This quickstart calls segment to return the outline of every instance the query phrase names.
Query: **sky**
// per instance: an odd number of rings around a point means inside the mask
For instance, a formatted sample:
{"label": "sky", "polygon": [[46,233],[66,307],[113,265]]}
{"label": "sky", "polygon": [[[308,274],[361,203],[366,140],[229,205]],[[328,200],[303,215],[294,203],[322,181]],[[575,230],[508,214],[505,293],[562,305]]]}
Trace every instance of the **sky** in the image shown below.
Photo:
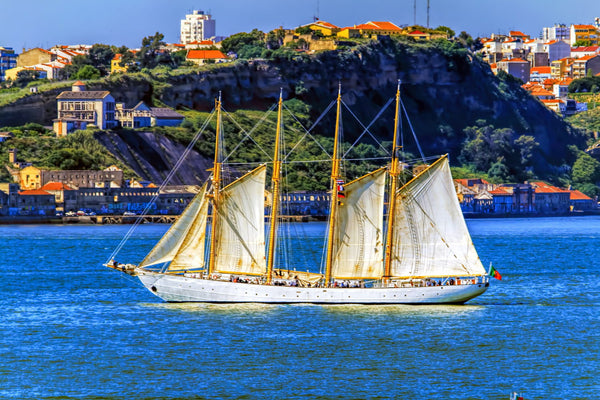
{"label": "sky", "polygon": [[[100,43],[134,48],[140,46],[142,38],[158,32],[164,34],[166,43],[175,43],[179,41],[180,20],[193,10],[201,10],[211,14],[216,21],[216,35],[226,36],[239,32],[246,32],[256,28],[267,31],[280,27],[291,28],[311,22],[316,17],[342,27],[373,21],[391,21],[398,25],[414,24],[414,0],[222,0],[218,1],[182,0],[31,0],[27,1],[0,0],[0,46],[12,47],[19,53],[25,48],[43,47],[48,48],[56,45]],[[506,33],[510,30],[518,30],[537,38],[543,27],[559,23],[591,24],[596,16],[600,17],[600,0],[580,0],[576,2],[539,0],[430,0],[430,27],[448,26],[458,33],[463,30],[475,37],[485,37],[493,33]],[[427,24],[426,0],[417,0],[416,24]]]}

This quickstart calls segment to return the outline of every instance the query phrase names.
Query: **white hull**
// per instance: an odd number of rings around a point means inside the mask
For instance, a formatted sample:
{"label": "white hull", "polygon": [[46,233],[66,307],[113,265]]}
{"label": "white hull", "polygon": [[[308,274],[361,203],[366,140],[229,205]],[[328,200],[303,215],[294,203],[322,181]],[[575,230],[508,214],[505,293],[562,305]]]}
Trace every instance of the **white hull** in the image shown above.
{"label": "white hull", "polygon": [[393,287],[375,288],[329,288],[276,286],[201,279],[182,276],[156,273],[137,269],[137,275],[143,284],[155,295],[168,302],[252,303],[310,303],[333,304],[458,304],[463,303],[485,292],[489,284],[486,279],[484,283],[453,285],[391,288]]}

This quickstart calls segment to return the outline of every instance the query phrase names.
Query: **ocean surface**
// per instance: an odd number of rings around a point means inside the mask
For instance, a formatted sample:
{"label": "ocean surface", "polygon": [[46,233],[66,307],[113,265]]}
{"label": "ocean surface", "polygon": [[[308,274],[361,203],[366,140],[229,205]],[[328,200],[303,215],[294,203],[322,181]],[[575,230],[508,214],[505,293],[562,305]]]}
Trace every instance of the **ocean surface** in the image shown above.
{"label": "ocean surface", "polygon": [[[161,301],[130,277],[102,266],[130,226],[0,226],[0,399],[285,399],[508,399],[513,390],[528,399],[600,399],[600,317],[599,265],[600,217],[468,220],[468,225],[484,266],[492,262],[504,279],[494,281],[486,293],[462,306],[373,306],[168,304]],[[167,228],[163,225],[142,225],[118,256],[119,261],[139,261]],[[291,241],[295,260],[319,260],[323,223],[289,224],[304,235],[301,246]]]}

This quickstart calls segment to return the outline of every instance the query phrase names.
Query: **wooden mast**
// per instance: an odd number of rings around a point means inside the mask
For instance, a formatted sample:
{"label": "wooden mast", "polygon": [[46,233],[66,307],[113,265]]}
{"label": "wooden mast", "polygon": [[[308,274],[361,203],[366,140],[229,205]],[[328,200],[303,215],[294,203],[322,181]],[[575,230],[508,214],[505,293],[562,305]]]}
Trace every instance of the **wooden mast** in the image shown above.
{"label": "wooden mast", "polygon": [[217,113],[215,148],[215,156],[214,160],[212,184],[213,185],[212,202],[212,210],[211,233],[209,261],[207,274],[210,279],[210,274],[215,270],[216,256],[216,233],[218,228],[216,215],[220,198],[221,174],[222,161],[220,152],[221,140],[221,93],[215,101],[215,105]]}
{"label": "wooden mast", "polygon": [[325,281],[325,287],[329,286],[331,280],[334,243],[336,224],[336,218],[338,203],[338,181],[340,178],[340,160],[339,153],[341,102],[341,85],[340,83],[338,90],[334,144],[332,162],[331,183],[330,181],[331,190],[329,228],[328,235],[326,260]]}
{"label": "wooden mast", "polygon": [[390,169],[389,173],[391,178],[389,195],[388,218],[386,241],[384,270],[383,281],[385,282],[389,280],[391,272],[391,265],[393,245],[394,235],[393,224],[395,211],[397,186],[398,186],[398,177],[400,172],[398,156],[401,148],[398,144],[398,135],[400,99],[400,81],[398,81],[398,86],[396,96],[396,104],[392,156]]}
{"label": "wooden mast", "polygon": [[278,104],[277,124],[276,131],[275,146],[273,163],[272,182],[272,197],[270,222],[269,243],[267,269],[267,278],[266,283],[271,285],[272,279],[274,262],[275,258],[276,238],[277,231],[278,213],[280,201],[280,179],[281,171],[280,148],[281,135],[282,117],[282,91],[280,91],[280,96]]}

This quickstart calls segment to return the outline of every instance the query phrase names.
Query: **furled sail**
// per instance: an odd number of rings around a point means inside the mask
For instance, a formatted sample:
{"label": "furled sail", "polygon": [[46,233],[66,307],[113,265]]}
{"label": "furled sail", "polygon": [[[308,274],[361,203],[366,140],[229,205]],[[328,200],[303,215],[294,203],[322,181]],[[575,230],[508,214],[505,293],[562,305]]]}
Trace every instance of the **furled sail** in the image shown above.
{"label": "furled sail", "polygon": [[165,263],[171,261],[177,252],[199,212],[204,201],[205,203],[206,183],[197,195],[193,199],[177,220],[138,266],[143,267]]}
{"label": "furled sail", "polygon": [[355,278],[381,278],[383,270],[383,242],[384,238],[383,227],[383,212],[386,170],[382,168],[345,185],[342,192],[344,196],[337,207],[337,231],[334,237],[335,243],[334,256],[332,266],[332,276],[336,278],[350,279]]}
{"label": "furled sail", "polygon": [[263,165],[250,172],[221,190],[219,203],[214,217],[219,218],[217,226],[217,248],[213,249],[216,258],[215,267],[215,272],[226,272],[263,275],[266,271],[265,246],[264,213],[264,196],[266,173],[266,167]]}
{"label": "furled sail", "polygon": [[460,276],[485,274],[485,270],[475,250],[459,205],[450,170],[448,159],[445,155],[412,180],[399,189],[396,204],[396,212],[393,218],[394,239],[391,266],[391,275],[396,277],[431,276]]}
{"label": "furled sail", "polygon": [[208,199],[205,195],[203,201],[195,218],[192,224],[173,259],[169,265],[168,271],[177,271],[195,269],[203,269],[205,266],[206,230],[208,211]]}

